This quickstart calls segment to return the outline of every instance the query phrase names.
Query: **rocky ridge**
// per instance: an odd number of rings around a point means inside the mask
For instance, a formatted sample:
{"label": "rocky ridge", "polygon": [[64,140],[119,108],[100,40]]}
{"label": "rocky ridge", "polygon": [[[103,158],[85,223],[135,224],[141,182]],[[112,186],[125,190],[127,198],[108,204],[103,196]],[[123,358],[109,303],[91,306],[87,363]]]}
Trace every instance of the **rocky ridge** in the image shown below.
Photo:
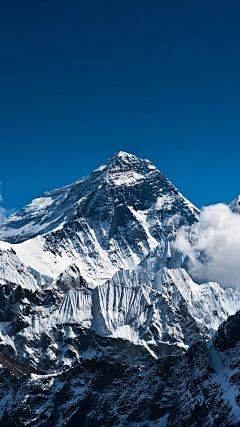
{"label": "rocky ridge", "polygon": [[51,375],[39,375],[33,374],[17,379],[4,370],[0,371],[1,382],[3,386],[1,400],[1,426],[5,427],[11,424],[18,426],[23,425],[57,427],[63,426],[76,427],[80,425],[84,427],[123,426],[138,427],[154,426],[175,427],[206,427],[215,426],[224,427],[233,426],[240,427],[239,351],[239,333],[234,333],[240,330],[239,312],[221,325],[214,338],[207,343],[203,339],[194,343],[186,354],[172,357],[169,356],[144,366],[140,365],[130,366],[126,364],[95,358],[88,359],[63,373]]}

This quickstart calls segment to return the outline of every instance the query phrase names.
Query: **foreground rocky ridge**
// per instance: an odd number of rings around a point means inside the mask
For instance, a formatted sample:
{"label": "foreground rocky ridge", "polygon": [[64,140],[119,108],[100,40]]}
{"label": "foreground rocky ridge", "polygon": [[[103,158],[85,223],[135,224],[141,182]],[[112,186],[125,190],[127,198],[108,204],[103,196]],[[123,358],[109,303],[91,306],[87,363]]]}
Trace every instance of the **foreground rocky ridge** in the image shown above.
{"label": "foreground rocky ridge", "polygon": [[115,426],[137,426],[141,427],[152,426],[179,427],[240,426],[240,414],[239,357],[240,335],[234,333],[240,330],[240,314],[239,312],[221,325],[215,337],[207,343],[203,340],[196,342],[185,355],[164,358],[145,365],[130,366],[116,362],[110,362],[103,359],[88,359],[63,373],[41,376],[33,374],[17,379],[2,369],[0,375],[2,387],[0,423],[2,427],[11,425],[47,426],[90,427]]}

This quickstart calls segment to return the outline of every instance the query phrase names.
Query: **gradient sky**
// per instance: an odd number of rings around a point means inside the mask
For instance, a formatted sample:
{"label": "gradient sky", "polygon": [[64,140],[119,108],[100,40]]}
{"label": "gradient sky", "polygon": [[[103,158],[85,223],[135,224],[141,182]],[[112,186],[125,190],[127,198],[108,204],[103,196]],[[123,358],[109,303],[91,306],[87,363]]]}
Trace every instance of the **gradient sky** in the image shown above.
{"label": "gradient sky", "polygon": [[198,207],[222,201],[228,203],[240,193],[240,13],[240,2],[232,0],[181,1],[141,0],[41,0],[1,1],[0,28],[0,86],[1,90],[0,139],[0,172],[2,207],[18,209],[44,192],[70,183],[91,172],[115,152],[122,150],[150,160],[167,176],[180,191]]}

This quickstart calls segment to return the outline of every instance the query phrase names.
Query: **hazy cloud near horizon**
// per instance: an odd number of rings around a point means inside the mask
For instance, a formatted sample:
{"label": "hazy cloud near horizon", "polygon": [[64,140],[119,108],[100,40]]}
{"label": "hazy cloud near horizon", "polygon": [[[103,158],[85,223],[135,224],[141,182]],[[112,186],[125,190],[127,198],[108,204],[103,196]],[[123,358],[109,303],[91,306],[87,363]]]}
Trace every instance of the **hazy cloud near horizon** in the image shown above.
{"label": "hazy cloud near horizon", "polygon": [[[14,209],[6,209],[1,206],[0,207],[0,223],[4,221],[10,214],[14,212]],[[1,192],[1,187],[2,183],[0,180],[0,203],[4,202],[3,201],[3,198]]]}
{"label": "hazy cloud near horizon", "polygon": [[224,287],[235,287],[240,286],[240,215],[232,212],[229,207],[223,203],[204,207],[200,215],[200,221],[194,224],[189,228],[182,228],[178,234],[175,245],[179,250],[188,256],[188,267],[190,275],[199,282],[215,281]]}
{"label": "hazy cloud near horizon", "polygon": [[9,211],[0,206],[0,223],[4,221],[9,215],[11,213],[7,212]]}
{"label": "hazy cloud near horizon", "polygon": [[3,198],[1,192],[1,186],[2,184],[0,180],[0,204],[3,200]]}

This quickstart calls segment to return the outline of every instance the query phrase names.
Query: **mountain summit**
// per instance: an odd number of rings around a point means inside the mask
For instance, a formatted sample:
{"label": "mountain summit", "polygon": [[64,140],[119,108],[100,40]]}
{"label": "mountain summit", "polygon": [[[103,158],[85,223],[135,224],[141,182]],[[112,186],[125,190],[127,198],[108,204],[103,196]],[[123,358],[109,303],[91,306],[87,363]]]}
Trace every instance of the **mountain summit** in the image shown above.
{"label": "mountain summit", "polygon": [[166,239],[171,240],[181,225],[190,225],[198,220],[199,210],[192,205],[150,161],[141,159],[133,155],[120,151],[114,155],[89,175],[68,186],[45,193],[8,218],[5,222],[0,225],[0,239],[11,244],[23,244],[17,246],[16,250],[22,260],[32,267],[44,274],[55,278],[66,268],[74,262],[80,269],[84,278],[90,282],[103,281],[111,277],[120,268],[134,268],[145,259],[148,254],[159,246],[163,245]]}
{"label": "mountain summit", "polygon": [[104,163],[107,164],[112,164],[117,161],[118,162],[120,162],[132,164],[137,161],[137,162],[140,160],[144,161],[143,160],[129,153],[122,151],[120,151],[115,153]]}

